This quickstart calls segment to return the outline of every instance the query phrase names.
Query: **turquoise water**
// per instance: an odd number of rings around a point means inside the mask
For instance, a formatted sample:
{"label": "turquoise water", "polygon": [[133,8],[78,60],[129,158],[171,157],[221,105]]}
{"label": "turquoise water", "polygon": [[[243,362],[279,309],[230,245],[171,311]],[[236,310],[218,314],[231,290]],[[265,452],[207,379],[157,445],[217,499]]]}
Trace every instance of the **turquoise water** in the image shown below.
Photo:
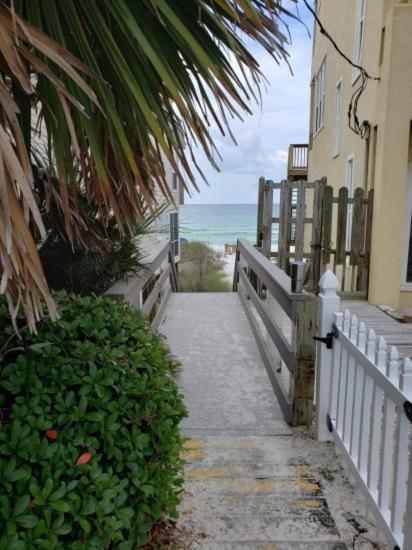
{"label": "turquoise water", "polygon": [[[257,204],[225,204],[203,205],[187,204],[179,207],[179,217],[180,237],[192,241],[196,240],[204,242],[208,244],[222,246],[225,244],[235,244],[238,238],[246,238],[255,244],[256,238],[257,214]],[[274,224],[272,240],[277,243],[277,226]],[[274,215],[277,215],[278,209],[278,205],[274,205]]]}

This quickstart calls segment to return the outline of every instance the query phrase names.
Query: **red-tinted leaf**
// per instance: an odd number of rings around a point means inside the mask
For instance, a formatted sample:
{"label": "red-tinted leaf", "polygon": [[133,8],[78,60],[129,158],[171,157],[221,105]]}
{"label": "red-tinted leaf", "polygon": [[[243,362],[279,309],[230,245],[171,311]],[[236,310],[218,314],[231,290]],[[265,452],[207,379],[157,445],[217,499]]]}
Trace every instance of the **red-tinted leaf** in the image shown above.
{"label": "red-tinted leaf", "polygon": [[76,466],[80,465],[85,464],[90,461],[91,457],[92,457],[90,453],[88,451],[87,453],[83,453],[77,460],[76,462]]}
{"label": "red-tinted leaf", "polygon": [[56,430],[54,429],[48,429],[46,432],[46,436],[51,440],[56,440],[58,434]]}

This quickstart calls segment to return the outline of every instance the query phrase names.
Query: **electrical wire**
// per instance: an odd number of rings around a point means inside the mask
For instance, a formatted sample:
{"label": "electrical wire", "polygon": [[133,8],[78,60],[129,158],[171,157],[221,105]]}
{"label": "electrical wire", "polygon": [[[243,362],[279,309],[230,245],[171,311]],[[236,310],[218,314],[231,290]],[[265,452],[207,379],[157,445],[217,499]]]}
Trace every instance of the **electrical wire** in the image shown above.
{"label": "electrical wire", "polygon": [[380,81],[380,77],[371,76],[364,67],[353,62],[342,50],[320,20],[315,10],[309,4],[307,0],[303,0],[306,7],[313,16],[319,27],[320,33],[324,35],[330,42],[334,48],[343,59],[355,69],[359,71],[361,80],[359,85],[352,95],[348,109],[348,125],[353,131],[362,138],[369,137],[370,123],[364,119],[361,123],[358,116],[358,103],[366,88],[369,80]]}

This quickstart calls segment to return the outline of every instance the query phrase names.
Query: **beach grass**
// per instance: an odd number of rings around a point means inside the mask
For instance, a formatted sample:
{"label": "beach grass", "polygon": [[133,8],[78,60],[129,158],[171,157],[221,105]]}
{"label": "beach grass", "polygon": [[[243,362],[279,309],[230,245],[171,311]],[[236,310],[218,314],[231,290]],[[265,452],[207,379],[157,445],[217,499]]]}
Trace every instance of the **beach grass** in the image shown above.
{"label": "beach grass", "polygon": [[179,266],[179,288],[181,292],[227,292],[231,291],[231,286],[229,281],[225,272],[225,260],[222,254],[199,240],[181,244],[181,258]]}

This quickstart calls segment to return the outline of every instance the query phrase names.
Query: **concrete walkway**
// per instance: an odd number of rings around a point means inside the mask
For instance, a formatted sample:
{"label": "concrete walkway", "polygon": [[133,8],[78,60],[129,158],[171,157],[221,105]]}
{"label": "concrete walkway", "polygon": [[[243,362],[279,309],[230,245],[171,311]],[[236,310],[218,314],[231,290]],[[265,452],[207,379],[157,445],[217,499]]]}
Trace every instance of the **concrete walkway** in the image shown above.
{"label": "concrete walkway", "polygon": [[[364,518],[362,502],[349,483],[331,444],[318,443],[302,430],[291,430],[283,419],[241,304],[236,294],[172,294],[162,331],[166,335],[171,351],[184,367],[177,377],[189,411],[189,417],[182,424],[183,433],[188,436],[184,454],[186,460],[185,485],[181,509],[183,522],[193,531],[193,548],[215,549],[308,550],[341,550],[351,547],[359,525],[367,530],[364,536],[375,542],[377,536],[371,524]],[[358,536],[355,540],[355,549],[382,548]]]}

